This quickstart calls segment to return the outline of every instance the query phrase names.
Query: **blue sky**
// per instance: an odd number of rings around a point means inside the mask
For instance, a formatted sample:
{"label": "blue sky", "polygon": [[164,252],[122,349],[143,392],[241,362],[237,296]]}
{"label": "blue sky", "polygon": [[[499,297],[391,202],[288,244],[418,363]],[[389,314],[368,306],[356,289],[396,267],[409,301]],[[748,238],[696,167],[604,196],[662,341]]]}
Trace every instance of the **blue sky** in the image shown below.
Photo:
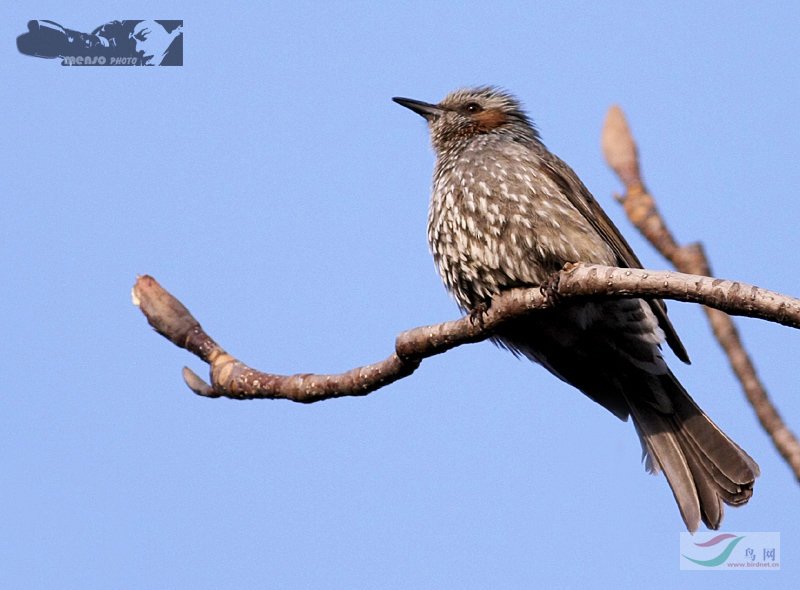
{"label": "blue sky", "polygon": [[[704,409],[761,464],[762,473],[749,506],[727,510],[723,531],[780,531],[784,557],[780,573],[722,575],[678,571],[680,517],[664,479],[645,475],[634,430],[540,369],[483,342],[426,361],[415,375],[365,398],[336,400],[314,405],[199,399],[181,384],[180,367],[204,365],[153,333],[129,300],[135,275],[149,272],[182,299],[223,347],[254,366],[276,372],[337,372],[385,357],[403,329],[458,317],[426,251],[425,222],[433,159],[423,121],[389,100],[396,95],[434,101],[458,86],[489,83],[505,86],[522,98],[548,146],[572,165],[651,268],[667,265],[638,237],[611,197],[620,187],[600,157],[599,132],[608,105],[621,103],[638,138],[646,180],[680,241],[703,240],[717,275],[800,295],[797,265],[800,172],[799,9],[796,3],[671,5],[660,3],[407,3],[379,7],[372,3],[247,3],[233,0],[223,3],[80,3],[32,2],[3,8],[2,167],[4,392],[0,399],[0,451],[3,457],[0,523],[0,585],[7,588],[518,588],[700,584],[713,589],[740,575],[765,587],[790,587],[798,582],[798,485],[753,417],[697,306],[671,303],[671,316],[694,360],[692,367],[670,364]],[[13,43],[30,18],[47,18],[86,32],[109,20],[134,17],[185,19],[184,68],[69,68],[18,54]],[[778,407],[795,431],[800,431],[800,404],[796,374],[800,335],[786,328],[742,318],[736,322]]]}

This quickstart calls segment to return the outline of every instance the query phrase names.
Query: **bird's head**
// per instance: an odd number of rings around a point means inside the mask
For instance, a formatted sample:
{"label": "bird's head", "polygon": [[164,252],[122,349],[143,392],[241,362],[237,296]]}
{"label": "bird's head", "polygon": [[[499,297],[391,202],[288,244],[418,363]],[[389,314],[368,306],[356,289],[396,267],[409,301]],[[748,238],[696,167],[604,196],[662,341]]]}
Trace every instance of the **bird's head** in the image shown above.
{"label": "bird's head", "polygon": [[439,153],[450,151],[467,144],[475,137],[486,134],[506,135],[510,138],[521,140],[538,139],[538,135],[517,99],[509,93],[495,87],[483,86],[483,87],[459,89],[450,93],[438,105],[411,99],[395,97],[394,101],[424,117],[428,123],[434,149]]}

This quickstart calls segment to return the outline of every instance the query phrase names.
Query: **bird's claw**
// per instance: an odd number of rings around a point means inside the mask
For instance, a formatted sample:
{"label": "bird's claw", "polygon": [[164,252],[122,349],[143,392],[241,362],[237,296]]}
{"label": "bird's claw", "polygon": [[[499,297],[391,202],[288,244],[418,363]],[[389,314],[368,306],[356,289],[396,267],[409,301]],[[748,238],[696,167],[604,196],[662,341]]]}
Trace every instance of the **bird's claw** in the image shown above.
{"label": "bird's claw", "polygon": [[559,295],[558,290],[560,279],[560,273],[557,272],[550,275],[546,281],[539,287],[541,293],[546,299],[554,302],[558,300]]}
{"label": "bird's claw", "polygon": [[489,304],[485,302],[479,302],[474,308],[470,310],[469,317],[470,321],[472,325],[477,325],[481,328],[485,328],[484,319],[489,309]]}

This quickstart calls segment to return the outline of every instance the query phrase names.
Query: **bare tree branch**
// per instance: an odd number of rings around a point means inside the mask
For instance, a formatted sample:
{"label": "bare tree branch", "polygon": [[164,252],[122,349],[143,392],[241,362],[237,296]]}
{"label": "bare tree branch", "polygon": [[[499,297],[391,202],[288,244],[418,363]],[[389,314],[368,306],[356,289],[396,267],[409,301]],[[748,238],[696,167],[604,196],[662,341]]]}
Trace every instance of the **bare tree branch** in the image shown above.
{"label": "bare tree branch", "polygon": [[[614,105],[608,112],[602,135],[603,152],[609,165],[617,174],[626,189],[626,194],[619,198],[629,218],[640,231],[675,268],[682,272],[699,275],[711,276],[710,265],[701,245],[696,243],[681,247],[677,243],[657,209],[654,198],[648,193],[642,179],[636,145],[621,109]],[[753,363],[743,346],[740,336],[731,318],[723,311],[706,307],[706,312],[714,334],[727,355],[732,368],[742,385],[745,395],[755,411],[762,426],[772,439],[774,445],[790,466],[796,478],[800,479],[800,442],[788,428],[770,400],[765,387],[758,377]]]}
{"label": "bare tree branch", "polygon": [[560,305],[564,301],[583,298],[663,298],[702,303],[733,314],[765,319],[800,329],[800,300],[743,283],[672,272],[629,269],[580,264],[570,266],[553,277],[547,288],[518,289],[506,292],[495,298],[488,309],[479,316],[467,315],[457,320],[416,328],[402,333],[396,339],[395,352],[382,361],[335,375],[303,374],[285,376],[257,371],[225,352],[202,328],[186,307],[165,290],[150,276],[139,277],[133,289],[133,300],[156,331],[180,347],[188,350],[210,365],[211,386],[185,367],[184,380],[196,394],[207,397],[226,397],[234,399],[285,399],[305,403],[345,396],[365,395],[412,373],[424,359],[461,345],[487,339],[504,323],[526,314]]}

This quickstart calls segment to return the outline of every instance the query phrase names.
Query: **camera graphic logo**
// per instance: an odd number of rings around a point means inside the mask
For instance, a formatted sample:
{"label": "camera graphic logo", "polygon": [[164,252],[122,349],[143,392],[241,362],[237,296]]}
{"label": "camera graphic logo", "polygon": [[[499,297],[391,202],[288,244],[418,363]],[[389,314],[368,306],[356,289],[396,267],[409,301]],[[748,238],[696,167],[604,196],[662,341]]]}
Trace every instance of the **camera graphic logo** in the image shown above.
{"label": "camera graphic logo", "polygon": [[51,20],[32,20],[27,23],[28,31],[17,37],[17,46],[20,53],[29,56],[50,59],[61,58],[61,65],[94,66],[183,66],[183,20],[117,20],[106,23],[88,33],[69,29]]}

